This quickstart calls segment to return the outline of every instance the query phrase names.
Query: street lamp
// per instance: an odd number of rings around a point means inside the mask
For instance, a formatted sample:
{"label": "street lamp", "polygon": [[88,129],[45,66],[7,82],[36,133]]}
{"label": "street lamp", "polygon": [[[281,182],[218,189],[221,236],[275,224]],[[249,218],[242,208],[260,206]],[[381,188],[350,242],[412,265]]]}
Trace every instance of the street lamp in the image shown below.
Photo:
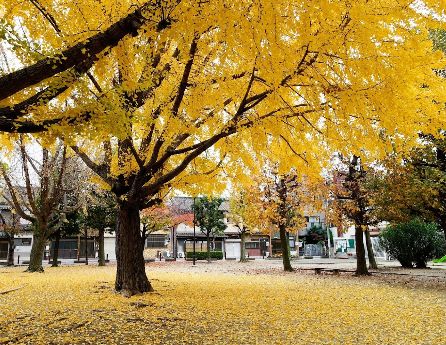
{"label": "street lamp", "polygon": [[195,206],[195,197],[193,197],[193,265],[197,264],[196,263],[196,223]]}

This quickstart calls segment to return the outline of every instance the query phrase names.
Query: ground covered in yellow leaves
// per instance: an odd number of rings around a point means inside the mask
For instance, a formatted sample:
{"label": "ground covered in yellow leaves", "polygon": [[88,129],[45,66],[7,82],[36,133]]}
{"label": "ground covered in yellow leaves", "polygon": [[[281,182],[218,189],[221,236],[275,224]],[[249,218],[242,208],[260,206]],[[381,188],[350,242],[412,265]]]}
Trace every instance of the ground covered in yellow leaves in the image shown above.
{"label": "ground covered in yellow leaves", "polygon": [[195,268],[171,269],[168,265],[148,267],[148,273],[157,292],[129,298],[113,293],[114,267],[75,266],[46,269],[45,273],[24,273],[22,268],[0,268],[0,292],[16,288],[20,288],[0,296],[0,344],[234,344],[446,344],[445,322],[446,318],[446,292],[442,284],[438,288],[410,287],[367,278],[315,276],[296,273],[283,274],[269,271],[267,273],[207,268],[206,263]]}

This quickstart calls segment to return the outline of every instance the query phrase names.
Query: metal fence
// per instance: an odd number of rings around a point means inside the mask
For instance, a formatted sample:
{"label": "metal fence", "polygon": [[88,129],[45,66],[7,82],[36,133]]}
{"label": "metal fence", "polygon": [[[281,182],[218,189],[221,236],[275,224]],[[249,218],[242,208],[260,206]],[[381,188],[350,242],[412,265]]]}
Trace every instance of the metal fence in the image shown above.
{"label": "metal fence", "polygon": [[320,244],[306,244],[304,248],[304,255],[307,256],[323,256],[327,255],[325,246],[324,246]]}

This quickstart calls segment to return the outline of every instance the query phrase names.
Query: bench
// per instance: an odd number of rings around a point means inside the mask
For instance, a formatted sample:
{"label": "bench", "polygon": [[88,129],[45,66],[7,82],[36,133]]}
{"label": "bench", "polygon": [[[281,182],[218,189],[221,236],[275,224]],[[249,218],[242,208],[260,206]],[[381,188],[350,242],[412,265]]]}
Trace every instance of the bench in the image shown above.
{"label": "bench", "polygon": [[326,272],[330,272],[334,275],[339,275],[341,272],[354,273],[355,271],[339,269],[335,269],[321,268],[314,268],[315,273],[316,275],[320,275],[322,272],[322,271]]}

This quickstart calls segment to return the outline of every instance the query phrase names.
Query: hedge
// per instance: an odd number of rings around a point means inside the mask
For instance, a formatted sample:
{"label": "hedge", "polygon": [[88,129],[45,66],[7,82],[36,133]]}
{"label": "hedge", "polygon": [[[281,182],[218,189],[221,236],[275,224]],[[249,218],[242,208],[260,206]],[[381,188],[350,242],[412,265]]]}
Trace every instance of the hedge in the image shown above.
{"label": "hedge", "polygon": [[[222,260],[223,258],[223,252],[221,251],[211,251],[210,254],[210,258],[213,259]],[[195,254],[196,260],[207,260],[207,252],[196,252]],[[186,254],[186,258],[189,259],[193,259],[193,252],[187,252]]]}

